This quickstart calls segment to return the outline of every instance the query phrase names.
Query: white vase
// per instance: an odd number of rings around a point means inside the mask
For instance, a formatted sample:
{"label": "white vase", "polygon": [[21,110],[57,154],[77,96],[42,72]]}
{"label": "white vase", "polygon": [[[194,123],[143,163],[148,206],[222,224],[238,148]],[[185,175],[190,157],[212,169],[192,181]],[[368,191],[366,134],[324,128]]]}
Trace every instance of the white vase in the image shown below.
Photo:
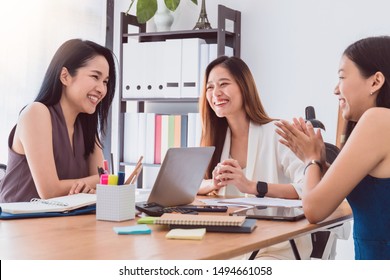
{"label": "white vase", "polygon": [[174,18],[171,13],[169,9],[165,6],[164,0],[158,0],[158,5],[156,13],[154,16],[154,23],[155,21],[157,31],[161,32],[166,31],[170,31]]}

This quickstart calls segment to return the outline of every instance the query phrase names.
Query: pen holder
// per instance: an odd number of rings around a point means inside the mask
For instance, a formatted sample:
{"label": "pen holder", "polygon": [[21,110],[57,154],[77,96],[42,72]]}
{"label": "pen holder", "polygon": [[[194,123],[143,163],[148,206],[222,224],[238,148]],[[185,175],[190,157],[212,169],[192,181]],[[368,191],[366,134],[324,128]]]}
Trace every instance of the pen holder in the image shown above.
{"label": "pen holder", "polygon": [[133,219],[135,218],[135,185],[105,185],[97,184],[96,192],[97,196],[96,211],[96,220],[117,221],[123,221]]}

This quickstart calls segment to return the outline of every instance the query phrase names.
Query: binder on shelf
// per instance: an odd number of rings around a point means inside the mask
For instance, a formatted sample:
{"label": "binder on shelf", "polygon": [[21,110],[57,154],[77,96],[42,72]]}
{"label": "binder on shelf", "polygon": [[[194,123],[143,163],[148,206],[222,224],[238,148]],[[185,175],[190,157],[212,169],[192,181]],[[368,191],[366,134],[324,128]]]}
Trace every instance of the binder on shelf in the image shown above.
{"label": "binder on shelf", "polygon": [[137,150],[138,146],[138,127],[139,123],[138,118],[138,113],[135,113],[131,112],[129,113],[125,113],[124,118],[124,137],[123,158],[125,162],[137,162],[138,158],[138,154]]}
{"label": "binder on shelf", "polygon": [[154,154],[154,163],[157,164],[161,164],[161,142],[162,132],[161,134],[162,126],[162,115],[158,114],[156,114],[155,117],[155,135]]}
{"label": "binder on shelf", "polygon": [[[135,146],[136,152],[136,158],[138,159],[141,156],[145,156],[146,148],[146,113],[138,113],[138,129],[135,136],[136,137],[138,136],[137,146]],[[131,161],[133,162],[137,162],[137,160],[136,161]]]}
{"label": "binder on shelf", "polygon": [[173,147],[181,147],[181,115],[175,115],[174,118],[174,140]]}
{"label": "binder on shelf", "polygon": [[174,142],[175,124],[175,115],[168,115],[168,149],[174,147]]}
{"label": "binder on shelf", "polygon": [[195,98],[199,96],[200,86],[200,75],[201,49],[201,45],[206,43],[203,39],[195,38],[188,39],[182,39],[182,81],[181,98]]}
{"label": "binder on shelf", "polygon": [[209,59],[208,57],[209,63],[216,59],[218,56],[218,45],[216,44],[208,44],[209,50]]}
{"label": "binder on shelf", "polygon": [[188,124],[188,116],[186,115],[181,115],[181,142],[180,146],[183,147],[187,147],[188,144],[187,144]]}
{"label": "binder on shelf", "polygon": [[143,67],[138,70],[143,72],[142,76],[143,78],[142,82],[143,86],[143,98],[160,98],[164,97],[164,80],[162,74],[164,70],[164,50],[165,42],[147,42],[141,43],[143,58]]}
{"label": "binder on shelf", "polygon": [[163,48],[164,52],[163,65],[163,69],[162,73],[164,81],[164,97],[169,98],[180,98],[181,88],[182,59],[182,39],[174,39],[172,40],[166,40]]}
{"label": "binder on shelf", "polygon": [[162,115],[161,126],[161,163],[163,162],[165,155],[169,147],[169,115]]}
{"label": "binder on shelf", "polygon": [[195,147],[199,147],[200,146],[201,138],[202,129],[201,124],[200,114],[198,113],[196,113],[195,118]]}
{"label": "binder on shelf", "polygon": [[145,163],[151,164],[155,163],[155,152],[154,154],[155,148],[155,138],[156,140],[155,133],[156,129],[155,128],[155,124],[156,114],[154,113],[147,113],[146,118],[146,130],[145,151],[145,159],[144,157]]}
{"label": "binder on shelf", "polygon": [[204,82],[204,80],[205,72],[208,65],[211,61],[209,59],[209,45],[207,44],[203,44],[201,46],[200,55],[200,59],[199,76],[200,84],[200,88],[201,90]]}
{"label": "binder on shelf", "polygon": [[143,54],[143,50],[140,45],[136,40],[129,39],[127,44],[123,44],[123,68],[122,87],[122,98],[138,98],[142,97],[142,89],[143,71],[139,69],[145,68],[142,60]]}
{"label": "binder on shelf", "polygon": [[188,117],[187,136],[187,147],[194,147],[196,146],[195,142],[196,136],[196,114],[198,113],[188,113]]}
{"label": "binder on shelf", "polygon": [[[209,63],[211,62],[218,57],[218,45],[216,44],[208,44],[209,50]],[[234,55],[234,51],[233,48],[226,46],[225,45],[225,49],[224,54],[229,57]]]}

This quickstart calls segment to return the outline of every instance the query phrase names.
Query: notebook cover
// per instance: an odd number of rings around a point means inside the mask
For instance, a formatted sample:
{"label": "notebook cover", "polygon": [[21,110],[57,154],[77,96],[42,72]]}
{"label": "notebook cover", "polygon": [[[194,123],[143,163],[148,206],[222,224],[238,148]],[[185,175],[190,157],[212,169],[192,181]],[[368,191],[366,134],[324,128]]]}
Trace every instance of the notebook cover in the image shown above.
{"label": "notebook cover", "polygon": [[237,216],[215,215],[191,215],[177,214],[165,213],[160,217],[155,220],[155,224],[172,225],[170,224],[181,225],[186,225],[223,226],[240,226],[245,222],[246,217],[242,216]]}
{"label": "notebook cover", "polygon": [[32,218],[53,217],[72,216],[86,214],[90,214],[95,213],[96,207],[96,205],[92,205],[77,209],[67,212],[54,212],[36,213],[32,213],[12,214],[4,212],[1,212],[1,207],[0,210],[0,219],[6,220],[7,219],[15,219]]}
{"label": "notebook cover", "polygon": [[255,219],[246,219],[243,225],[241,226],[206,226],[186,225],[169,225],[169,229],[181,228],[184,229],[190,229],[203,227],[206,228],[207,233],[208,232],[217,232],[238,233],[251,233],[257,227]]}

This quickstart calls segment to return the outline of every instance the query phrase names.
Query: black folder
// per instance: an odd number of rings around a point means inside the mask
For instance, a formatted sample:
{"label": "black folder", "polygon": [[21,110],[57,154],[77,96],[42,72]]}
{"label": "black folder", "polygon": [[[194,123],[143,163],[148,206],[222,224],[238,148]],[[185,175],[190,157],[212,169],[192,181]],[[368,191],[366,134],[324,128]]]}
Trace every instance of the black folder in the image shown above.
{"label": "black folder", "polygon": [[240,226],[209,226],[189,225],[169,225],[169,229],[179,228],[184,229],[202,228],[206,228],[207,233],[208,232],[217,232],[238,233],[250,233],[257,227],[255,219],[246,219],[244,223]]}

